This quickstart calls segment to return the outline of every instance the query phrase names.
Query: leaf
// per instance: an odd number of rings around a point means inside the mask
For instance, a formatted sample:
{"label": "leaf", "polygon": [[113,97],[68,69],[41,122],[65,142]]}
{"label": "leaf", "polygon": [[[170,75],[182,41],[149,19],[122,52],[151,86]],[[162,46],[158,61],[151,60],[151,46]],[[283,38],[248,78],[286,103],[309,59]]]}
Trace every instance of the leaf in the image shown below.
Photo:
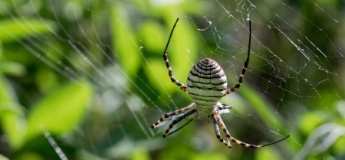
{"label": "leaf", "polygon": [[162,62],[164,63],[162,55],[166,44],[168,33],[165,33],[164,30],[161,25],[158,24],[158,22],[150,20],[146,20],[141,23],[138,28],[138,36],[141,41],[140,43],[144,46],[146,52],[147,51],[150,55],[151,53],[156,54],[158,54],[158,57],[160,57]]}
{"label": "leaf", "polygon": [[0,160],[9,160],[9,159],[1,154],[0,155]]}
{"label": "leaf", "polygon": [[316,129],[314,131],[308,138],[306,142],[298,154],[296,154],[294,158],[295,160],[306,159],[309,155],[314,154],[325,152],[328,148],[334,144],[337,139],[341,136],[345,136],[345,127],[342,126],[334,123],[327,123],[322,125]]}
{"label": "leaf", "polygon": [[[282,132],[284,132],[286,127],[284,126],[284,122],[282,117],[278,114],[275,113],[274,110],[271,109],[270,104],[266,102],[264,97],[258,92],[251,88],[250,86],[246,85],[242,85],[239,92],[252,106],[265,123],[266,124],[270,127],[268,128],[275,128],[281,131]],[[233,84],[235,83],[230,83],[230,85]]]}
{"label": "leaf", "polygon": [[28,125],[27,140],[37,135],[42,133],[42,130],[46,130],[52,133],[59,134],[70,131],[79,123],[83,116],[86,110],[87,105],[91,97],[92,90],[90,84],[85,81],[74,81],[52,92],[51,92],[38,102],[33,108],[28,117]]}
{"label": "leaf", "polygon": [[55,24],[51,21],[47,20],[33,19],[17,19],[16,18],[12,19],[0,20],[0,40],[3,42],[18,40],[18,39],[37,35],[46,33],[53,32],[56,28]]}
{"label": "leaf", "polygon": [[131,78],[132,78],[137,75],[137,73],[139,69],[141,61],[141,56],[138,49],[139,48],[136,44],[136,39],[131,27],[132,27],[128,21],[128,17],[125,16],[125,11],[121,8],[121,4],[117,3],[112,9],[111,18],[111,29],[112,33],[113,45],[114,51],[115,49],[114,56],[119,59],[120,59],[121,65],[127,75]]}
{"label": "leaf", "polygon": [[0,118],[2,129],[5,133],[9,143],[12,147],[17,148],[23,143],[23,140],[26,128],[26,124],[25,122],[23,110],[17,102],[16,98],[16,95],[14,91],[10,86],[11,86],[2,75],[0,72]]}
{"label": "leaf", "polygon": [[277,149],[278,148],[272,147],[266,147],[258,149],[255,153],[255,159],[259,160],[266,159],[274,159],[276,160],[283,159],[283,157]]}
{"label": "leaf", "polygon": [[170,93],[175,90],[179,89],[179,87],[172,83],[169,77],[168,72],[168,71],[163,60],[155,58],[151,58],[147,60],[149,65],[145,65],[144,68],[144,70],[147,75],[151,75],[152,76],[148,76],[149,82],[151,87],[155,88],[156,90],[160,91],[160,95],[165,95],[167,91],[169,93]]}
{"label": "leaf", "polygon": [[0,64],[0,71],[6,75],[15,76],[22,76],[26,74],[26,70],[25,66],[17,62],[7,61],[2,61]]}

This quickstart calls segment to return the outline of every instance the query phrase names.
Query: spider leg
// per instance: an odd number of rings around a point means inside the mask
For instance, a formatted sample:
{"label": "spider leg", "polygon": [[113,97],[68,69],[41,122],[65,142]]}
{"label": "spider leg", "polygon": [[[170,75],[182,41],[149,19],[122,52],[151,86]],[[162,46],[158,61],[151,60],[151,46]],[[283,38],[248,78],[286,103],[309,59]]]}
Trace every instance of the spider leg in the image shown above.
{"label": "spider leg", "polygon": [[226,104],[222,104],[218,106],[218,110],[221,110],[232,109],[232,106],[230,106]]}
{"label": "spider leg", "polygon": [[251,22],[249,19],[249,36],[248,49],[247,58],[242,69],[242,71],[239,78],[238,83],[234,86],[226,91],[223,96],[225,96],[235,91],[240,88],[240,86],[243,81],[244,75],[248,67],[250,54],[251,40]]}
{"label": "spider leg", "polygon": [[163,56],[164,60],[166,64],[167,70],[168,68],[168,73],[170,78],[173,83],[180,87],[180,89],[186,92],[187,92],[187,86],[176,79],[174,78],[171,66],[170,65],[169,60],[167,55],[167,51],[172,35],[176,25],[179,19],[180,18],[177,18],[175,23],[170,34],[169,38],[164,51]]}
{"label": "spider leg", "polygon": [[221,142],[226,146],[229,148],[233,147],[232,146],[228,138],[227,137],[228,142],[225,142],[225,141],[221,136],[217,122],[217,120],[215,116],[213,115],[212,114],[212,118],[215,131],[216,136],[220,142]]}
{"label": "spider leg", "polygon": [[218,122],[227,138],[231,140],[229,141],[235,142],[235,143],[243,146],[249,148],[260,148],[266,146],[272,145],[282,141],[288,138],[290,135],[287,136],[277,141],[271,143],[260,145],[251,144],[243,142],[239,140],[238,140],[231,136],[226,127],[220,116],[216,110],[214,111],[213,112],[214,116]]}
{"label": "spider leg", "polygon": [[219,114],[229,113],[230,111],[231,108],[232,110],[232,106],[226,105],[227,104],[222,104],[218,102],[216,105],[215,111],[216,109]]}
{"label": "spider leg", "polygon": [[176,115],[186,112],[186,111],[194,109],[196,107],[195,103],[190,104],[189,106],[173,111],[165,114],[161,116],[161,117],[158,121],[151,125],[151,128],[156,128],[157,126],[158,125],[164,121],[165,119],[170,117]]}
{"label": "spider leg", "polygon": [[170,129],[172,129],[174,125],[178,123],[187,117],[191,115],[196,112],[196,109],[192,109],[192,110],[186,113],[174,120],[173,121],[169,126],[169,128],[164,132],[163,137],[163,138],[167,137],[167,136],[172,134],[179,130],[183,127],[187,125],[187,124],[193,120],[194,119],[189,120],[186,124],[183,125],[179,128],[174,131],[169,133]]}

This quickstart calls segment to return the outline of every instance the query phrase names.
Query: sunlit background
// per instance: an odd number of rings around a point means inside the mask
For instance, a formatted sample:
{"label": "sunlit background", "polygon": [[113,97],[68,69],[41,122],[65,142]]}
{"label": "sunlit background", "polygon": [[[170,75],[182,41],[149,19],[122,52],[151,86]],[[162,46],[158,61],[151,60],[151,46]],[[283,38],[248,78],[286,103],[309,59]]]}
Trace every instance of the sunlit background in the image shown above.
{"label": "sunlit background", "polygon": [[[341,0],[270,1],[228,0],[207,1],[187,0],[171,1],[159,0],[129,0],[125,1],[113,0],[9,0],[0,2],[0,159],[31,159],[35,160],[50,159],[126,159],[139,160],[162,159],[212,159],[216,160],[235,159],[311,159],[345,159],[345,77],[345,18],[345,3]],[[289,134],[289,138],[277,144],[259,149],[251,149],[232,143],[232,149],[227,148],[216,138],[213,126],[209,119],[195,120],[178,132],[166,138],[161,137],[168,124],[153,130],[150,127],[162,114],[186,106],[192,102],[191,98],[170,81],[162,54],[169,35],[176,18],[180,18],[168,50],[168,54],[175,77],[184,83],[192,66],[200,59],[208,57],[216,60],[223,68],[228,78],[229,87],[237,83],[246,56],[249,32],[247,17],[252,21],[252,39],[250,64],[242,85],[239,90],[223,98],[221,102],[233,106],[230,113],[223,114],[222,117],[231,135],[242,141],[255,144],[264,144],[280,139]]]}

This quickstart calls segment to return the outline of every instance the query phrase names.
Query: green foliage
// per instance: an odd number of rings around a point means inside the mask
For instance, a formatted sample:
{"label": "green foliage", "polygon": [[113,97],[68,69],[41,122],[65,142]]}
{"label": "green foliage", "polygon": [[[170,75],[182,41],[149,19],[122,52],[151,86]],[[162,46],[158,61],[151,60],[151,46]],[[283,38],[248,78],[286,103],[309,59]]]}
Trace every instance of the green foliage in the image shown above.
{"label": "green foliage", "polygon": [[113,42],[114,50],[115,48],[114,56],[118,56],[121,62],[121,64],[126,74],[127,75],[131,78],[133,78],[138,70],[141,64],[141,57],[138,48],[139,47],[134,44],[136,44],[136,40],[133,32],[132,33],[131,25],[130,25],[127,17],[126,16],[121,3],[116,3],[111,10],[112,11],[111,16],[111,27]]}
{"label": "green foliage", "polygon": [[270,159],[274,160],[285,159],[283,158],[284,156],[279,154],[279,151],[278,151],[273,148],[263,148],[259,150],[256,153],[255,157],[257,160],[266,159]]}
{"label": "green foliage", "polygon": [[0,160],[7,160],[9,159],[0,154]]}
{"label": "green foliage", "polygon": [[[29,110],[27,118],[26,117],[25,108],[20,103],[14,90],[6,78],[1,73],[0,82],[0,94],[1,109],[0,111],[2,128],[8,138],[9,145],[14,148],[21,148],[26,142],[39,135],[42,135],[42,131],[48,131],[57,134],[65,133],[71,131],[80,121],[85,113],[87,104],[91,96],[91,87],[86,81],[76,81],[66,85],[59,85],[60,89],[56,91],[51,91],[45,96],[41,98],[37,105],[34,105],[32,110]],[[50,33],[57,28],[51,21],[44,21],[41,19],[15,18],[13,19],[6,19],[0,20],[0,39],[3,43],[15,41],[29,37]],[[26,75],[26,68],[21,63],[10,61],[6,61],[6,58],[1,57],[0,72],[7,75],[12,76],[22,77]],[[50,70],[46,75],[53,75]],[[50,79],[44,79],[51,82]],[[7,50],[5,50],[5,55]],[[47,78],[46,76],[42,78]]]}
{"label": "green foliage", "polygon": [[1,104],[0,108],[1,108],[0,112],[1,118],[1,124],[2,128],[8,137],[8,142],[9,140],[10,145],[16,148],[23,144],[26,127],[26,122],[24,118],[24,112],[22,108],[18,103],[16,99],[16,96],[13,89],[9,86],[11,86],[4,77],[0,74],[0,100]]}
{"label": "green foliage", "polygon": [[33,137],[37,136],[37,134],[41,134],[45,130],[55,134],[62,134],[72,130],[80,121],[86,112],[87,106],[91,97],[92,90],[90,84],[82,80],[83,81],[78,81],[65,85],[60,86],[57,90],[53,90],[53,91],[42,98],[33,108],[28,115],[28,122],[27,139],[29,140]]}
{"label": "green foliage", "polygon": [[30,110],[27,120],[24,115],[22,107],[15,103],[15,100],[10,95],[11,89],[5,86],[9,86],[3,79],[0,83],[2,89],[1,92],[3,96],[1,96],[1,113],[0,111],[2,125],[5,132],[8,135],[11,146],[17,148],[22,146],[25,141],[28,141],[37,136],[42,134],[43,131],[48,131],[57,134],[65,133],[70,131],[78,124],[85,113],[87,104],[91,96],[91,90],[90,86],[87,82],[79,81],[74,82],[65,86],[61,86],[58,90],[52,92],[42,98],[37,105],[34,105],[32,110]]}
{"label": "green foliage", "polygon": [[16,19],[4,19],[0,20],[0,40],[3,42],[18,40],[19,39],[37,35],[42,34],[46,34],[51,32],[56,29],[55,23],[52,22],[47,20],[43,21],[39,19],[32,19],[22,18]]}

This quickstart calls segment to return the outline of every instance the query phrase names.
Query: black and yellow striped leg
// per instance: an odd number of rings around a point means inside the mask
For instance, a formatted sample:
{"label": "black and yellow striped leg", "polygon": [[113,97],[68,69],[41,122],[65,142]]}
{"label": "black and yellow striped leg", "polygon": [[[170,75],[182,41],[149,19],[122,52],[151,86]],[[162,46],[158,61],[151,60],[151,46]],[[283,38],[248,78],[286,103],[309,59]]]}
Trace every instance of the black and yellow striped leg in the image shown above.
{"label": "black and yellow striped leg", "polygon": [[217,111],[214,111],[213,113],[215,117],[222,129],[227,138],[231,140],[229,141],[235,142],[235,143],[243,146],[249,148],[260,148],[266,146],[272,145],[282,141],[288,138],[290,135],[287,136],[277,141],[275,141],[271,143],[260,145],[251,144],[243,142],[239,140],[238,140],[231,136],[226,127]]}
{"label": "black and yellow striped leg", "polygon": [[156,128],[157,125],[161,123],[166,119],[172,116],[180,114],[186,112],[186,111],[194,109],[196,107],[195,103],[190,104],[189,106],[173,111],[165,114],[161,116],[161,117],[158,121],[151,125],[151,128]]}
{"label": "black and yellow striped leg", "polygon": [[171,66],[170,65],[169,60],[167,55],[167,51],[172,35],[176,25],[179,19],[177,17],[177,19],[173,27],[171,32],[167,43],[164,51],[163,56],[166,66],[168,70],[168,73],[170,78],[173,83],[180,87],[180,89],[186,92],[187,92],[187,86],[176,79],[174,78]]}
{"label": "black and yellow striped leg", "polygon": [[213,112],[214,116],[221,127],[225,135],[229,140],[230,138],[230,141],[235,142],[237,144],[239,144],[249,148],[259,148],[264,146],[262,145],[255,145],[242,142],[238,140],[231,136],[226,127],[220,116],[217,111],[215,111]]}
{"label": "black and yellow striped leg", "polygon": [[240,88],[241,84],[243,81],[244,76],[246,71],[248,67],[250,55],[251,39],[251,22],[249,19],[249,38],[248,47],[247,58],[245,62],[244,63],[243,69],[242,70],[237,84],[231,88],[226,91],[223,96],[225,96],[235,91],[239,88]]}
{"label": "black and yellow striped leg", "polygon": [[196,111],[196,109],[192,109],[192,110],[187,112],[181,116],[174,120],[173,121],[169,126],[169,128],[164,132],[163,137],[163,138],[167,137],[167,136],[172,134],[179,130],[191,121],[192,119],[189,121],[187,123],[176,130],[172,132],[169,133],[170,129],[171,129],[175,126],[174,125],[178,123],[187,117],[195,113]]}
{"label": "black and yellow striped leg", "polygon": [[221,136],[217,122],[217,120],[215,116],[213,115],[212,114],[212,118],[215,131],[216,136],[220,142],[221,142],[226,146],[229,148],[230,148],[232,147],[230,142],[228,138],[227,140],[229,141],[225,142],[225,141]]}

